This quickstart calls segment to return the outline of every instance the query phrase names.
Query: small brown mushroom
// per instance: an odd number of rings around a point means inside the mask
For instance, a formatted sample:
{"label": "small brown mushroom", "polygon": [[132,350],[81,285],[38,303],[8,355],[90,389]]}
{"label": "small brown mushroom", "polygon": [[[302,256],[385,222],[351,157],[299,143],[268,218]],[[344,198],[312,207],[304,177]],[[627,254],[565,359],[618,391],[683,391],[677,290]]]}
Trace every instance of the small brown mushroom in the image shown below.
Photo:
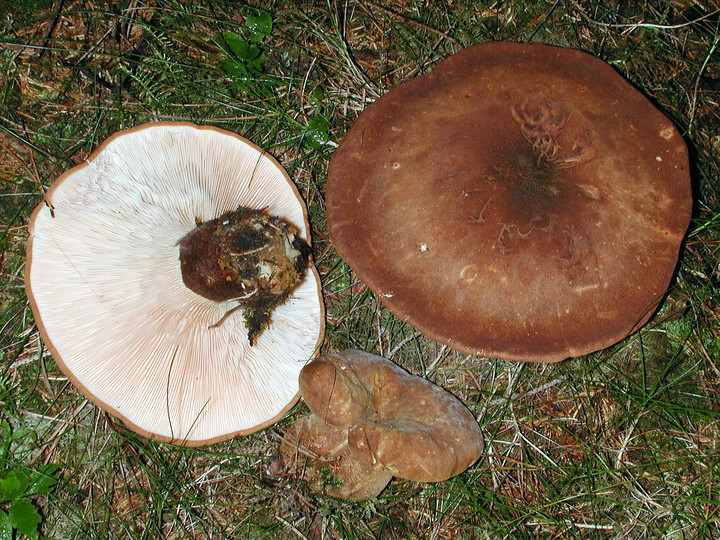
{"label": "small brown mushroom", "polygon": [[583,52],[544,45],[495,42],[470,47],[439,63],[432,72],[401,84],[366,109],[345,136],[330,163],[326,193],[329,230],[335,247],[356,273],[393,313],[433,339],[469,354],[515,360],[552,362],[606,348],[641,327],[653,315],[671,280],[691,213],[692,199],[686,145],[672,123],[606,63]]}
{"label": "small brown mushroom", "polygon": [[[312,414],[293,426],[285,435],[281,450],[286,463],[292,463],[300,450],[317,456],[309,461],[310,478],[314,481],[319,477],[318,470],[327,467],[341,483],[341,492],[336,486],[325,484],[321,490],[328,494],[348,498],[367,498],[380,492],[389,479],[389,475],[420,482],[439,482],[461,473],[479,458],[483,449],[483,438],[475,418],[463,404],[448,392],[424,379],[410,374],[385,358],[355,350],[323,355],[305,366],[300,375],[300,390]],[[326,435],[331,452],[318,443]],[[362,497],[346,497],[344,493],[362,494]],[[350,466],[347,461],[359,462]]]}

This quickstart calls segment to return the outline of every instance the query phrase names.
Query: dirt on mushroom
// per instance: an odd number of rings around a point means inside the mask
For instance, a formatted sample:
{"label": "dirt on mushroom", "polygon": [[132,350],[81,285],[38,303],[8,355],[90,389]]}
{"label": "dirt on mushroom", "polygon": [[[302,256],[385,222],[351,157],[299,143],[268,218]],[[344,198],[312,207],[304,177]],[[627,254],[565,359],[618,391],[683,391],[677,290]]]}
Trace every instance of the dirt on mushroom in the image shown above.
{"label": "dirt on mushroom", "polygon": [[280,455],[287,469],[310,484],[311,489],[335,497],[350,499],[366,499],[380,494],[392,476],[419,482],[439,482],[462,473],[480,457],[484,447],[481,430],[471,412],[453,395],[425,379],[412,375],[385,358],[357,350],[347,350],[339,353],[322,355],[305,366],[300,375],[301,393],[312,414],[302,418],[287,430],[280,446]]}
{"label": "dirt on mushroom", "polygon": [[300,237],[298,228],[280,218],[268,215],[265,211],[242,207],[200,224],[178,241],[180,262],[183,281],[188,288],[208,299],[219,302],[230,301],[237,302],[237,306],[229,310],[213,327],[219,326],[238,309],[242,309],[245,315],[249,344],[254,345],[259,335],[269,324],[272,312],[277,306],[283,303],[304,278],[311,252],[310,245]]}

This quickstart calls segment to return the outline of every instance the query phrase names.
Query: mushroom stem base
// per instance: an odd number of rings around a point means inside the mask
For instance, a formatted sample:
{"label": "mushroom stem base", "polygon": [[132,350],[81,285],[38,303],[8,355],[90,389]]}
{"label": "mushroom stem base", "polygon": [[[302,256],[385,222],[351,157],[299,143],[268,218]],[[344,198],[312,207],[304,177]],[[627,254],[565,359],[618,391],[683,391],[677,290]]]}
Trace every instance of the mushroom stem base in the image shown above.
{"label": "mushroom stem base", "polygon": [[288,296],[302,281],[309,262],[310,247],[299,235],[298,229],[290,223],[261,211],[242,207],[233,212],[228,212],[215,219],[201,223],[179,241],[181,271],[184,283],[192,291],[206,298],[217,302],[232,301],[237,302],[237,307],[230,310],[213,326],[220,326],[238,307],[243,310],[249,332],[249,340],[252,345],[264,328],[269,324],[272,311],[287,300]]}

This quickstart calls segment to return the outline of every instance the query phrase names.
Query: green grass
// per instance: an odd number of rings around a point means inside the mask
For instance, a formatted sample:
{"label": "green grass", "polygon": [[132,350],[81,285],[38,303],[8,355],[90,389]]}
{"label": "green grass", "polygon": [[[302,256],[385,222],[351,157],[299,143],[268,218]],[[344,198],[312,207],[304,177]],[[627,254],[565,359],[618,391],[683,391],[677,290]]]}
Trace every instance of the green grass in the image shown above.
{"label": "green grass", "polygon": [[[107,3],[87,0],[0,2],[0,182],[0,392],[0,418],[17,430],[35,431],[35,442],[11,455],[12,463],[36,468],[49,463],[61,464],[61,478],[50,494],[31,497],[42,513],[41,532],[51,538],[720,538],[720,210],[720,16],[717,1],[477,1],[267,2],[260,10],[236,2],[166,0]],[[186,449],[142,439],[86,401],[65,379],[40,341],[23,291],[26,223],[42,192],[63,171],[82,161],[96,145],[117,130],[155,120],[186,120],[233,130],[266,148],[285,166],[309,206],[317,264],[323,279],[328,313],[326,351],[354,347],[381,354],[451,390],[475,412],[486,434],[486,455],[464,475],[430,486],[395,480],[377,500],[353,504],[313,495],[300,483],[271,469],[278,433],[304,410],[301,404],[275,428],[203,449]],[[587,50],[611,64],[676,122],[691,151],[697,206],[676,279],[659,314],[642,330],[609,349],[554,365],[527,365],[468,357],[428,340],[387,312],[335,253],[327,234],[323,196],[327,165],[335,146],[363,107],[399,83],[424,72],[461,47],[488,40],[536,41]]]}

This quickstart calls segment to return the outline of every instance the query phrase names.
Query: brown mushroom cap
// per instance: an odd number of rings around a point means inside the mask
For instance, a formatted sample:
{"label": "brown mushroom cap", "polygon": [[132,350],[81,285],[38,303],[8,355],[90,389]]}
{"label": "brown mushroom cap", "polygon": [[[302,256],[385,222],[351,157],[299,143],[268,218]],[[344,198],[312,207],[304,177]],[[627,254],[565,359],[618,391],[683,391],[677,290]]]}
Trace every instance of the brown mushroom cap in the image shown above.
{"label": "brown mushroom cap", "polygon": [[420,482],[435,482],[445,480],[462,472],[479,458],[483,449],[483,438],[479,427],[473,415],[459,400],[443,389],[422,378],[412,375],[385,358],[360,351],[348,350],[341,353],[322,355],[308,364],[300,373],[300,390],[310,410],[329,425],[347,429],[349,446],[358,458],[370,464],[376,469],[385,471],[397,477]]}
{"label": "brown mushroom cap", "polygon": [[691,212],[692,201],[686,144],[669,119],[603,61],[579,51],[536,44],[488,43],[470,47],[441,62],[433,71],[398,86],[364,111],[345,137],[331,161],[326,196],[330,236],[341,255],[392,312],[432,338],[468,354],[525,361],[557,361],[608,347],[642,326],[655,311],[671,280]]}

